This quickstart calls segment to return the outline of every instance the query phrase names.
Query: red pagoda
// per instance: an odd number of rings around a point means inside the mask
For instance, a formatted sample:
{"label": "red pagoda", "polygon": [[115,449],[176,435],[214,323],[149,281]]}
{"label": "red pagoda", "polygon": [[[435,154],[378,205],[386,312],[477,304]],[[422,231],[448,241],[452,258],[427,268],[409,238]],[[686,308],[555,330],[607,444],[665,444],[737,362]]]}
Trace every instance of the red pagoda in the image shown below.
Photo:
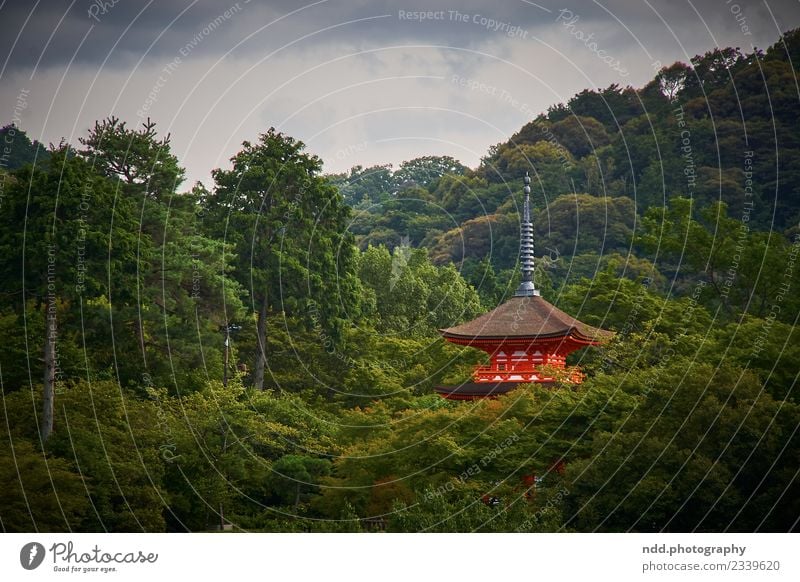
{"label": "red pagoda", "polygon": [[614,333],[582,323],[554,306],[541,297],[533,282],[534,262],[533,228],[530,210],[530,177],[526,174],[524,181],[524,203],[521,230],[520,256],[522,280],[513,297],[495,309],[467,323],[439,330],[447,341],[480,349],[488,353],[490,357],[489,365],[478,366],[474,372],[472,381],[456,386],[439,386],[434,390],[443,397],[454,400],[472,400],[504,394],[522,383],[554,383],[556,379],[553,374],[555,370],[564,370],[568,382],[581,383],[583,376],[577,368],[566,369],[566,358],[568,354],[584,346],[597,345],[610,338]]}

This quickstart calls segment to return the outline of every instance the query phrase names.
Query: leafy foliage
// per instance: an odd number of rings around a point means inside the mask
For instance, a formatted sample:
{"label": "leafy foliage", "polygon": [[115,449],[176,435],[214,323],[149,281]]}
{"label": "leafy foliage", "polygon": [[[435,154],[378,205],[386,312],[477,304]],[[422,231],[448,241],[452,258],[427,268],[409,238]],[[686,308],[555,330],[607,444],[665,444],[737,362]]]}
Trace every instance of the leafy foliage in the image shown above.
{"label": "leafy foliage", "polygon": [[[270,128],[233,157],[228,168],[214,170],[211,190],[200,183],[181,193],[182,167],[151,121],[134,130],[115,117],[97,122],[78,151],[64,143],[45,152],[13,125],[1,130],[15,139],[10,161],[0,173],[3,217],[0,226],[0,380],[3,408],[0,454],[0,527],[5,531],[514,531],[785,531],[797,529],[800,342],[797,337],[800,217],[795,78],[800,34],[790,30],[766,52],[722,48],[662,68],[646,86],[586,90],[532,120],[470,170],[450,157],[428,157],[324,177],[321,161],[292,137]],[[537,285],[551,302],[586,323],[617,332],[610,342],[571,353],[568,364],[580,365],[587,378],[582,384],[522,385],[500,398],[457,403],[436,396],[434,386],[465,382],[486,354],[442,341],[437,330],[471,319],[507,300],[519,281],[520,176],[533,177]]]}

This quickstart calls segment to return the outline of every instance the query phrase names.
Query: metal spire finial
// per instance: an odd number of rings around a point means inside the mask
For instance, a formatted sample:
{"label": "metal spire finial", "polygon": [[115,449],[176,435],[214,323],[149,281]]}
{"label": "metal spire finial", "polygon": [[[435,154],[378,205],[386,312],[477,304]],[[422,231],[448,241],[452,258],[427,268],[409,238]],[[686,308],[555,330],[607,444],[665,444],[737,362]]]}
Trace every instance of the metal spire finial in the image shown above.
{"label": "metal spire finial", "polygon": [[520,263],[522,274],[522,280],[514,296],[539,296],[540,292],[536,289],[533,281],[534,269],[534,255],[533,226],[531,221],[530,204],[530,178],[527,172],[524,178],[524,198],[523,215],[521,223],[520,250]]}

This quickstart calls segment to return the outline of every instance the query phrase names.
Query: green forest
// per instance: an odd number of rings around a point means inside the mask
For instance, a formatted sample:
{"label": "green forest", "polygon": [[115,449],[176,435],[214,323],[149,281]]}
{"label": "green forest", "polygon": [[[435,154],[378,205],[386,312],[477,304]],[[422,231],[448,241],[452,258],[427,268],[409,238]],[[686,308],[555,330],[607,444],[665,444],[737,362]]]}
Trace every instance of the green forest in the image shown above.
{"label": "green forest", "polygon": [[[534,118],[506,141],[490,147],[476,169],[441,155],[326,175],[322,161],[300,141],[273,128],[261,129],[206,183],[185,184],[184,170],[156,121],[98,120],[77,143],[42,144],[13,124],[0,129],[0,380],[3,414],[0,453],[0,530],[7,532],[136,532],[237,531],[260,532],[783,532],[797,530],[800,517],[800,400],[797,384],[800,362],[800,127],[797,122],[800,30],[792,30],[765,50],[718,49],[660,69],[646,86],[585,90]],[[471,402],[445,401],[433,387],[467,381],[486,353],[445,342],[437,330],[473,319],[511,298],[517,285],[522,177],[531,175],[537,285],[547,300],[585,323],[616,332],[613,341],[569,356],[587,376],[582,385],[522,385],[505,396]]]}

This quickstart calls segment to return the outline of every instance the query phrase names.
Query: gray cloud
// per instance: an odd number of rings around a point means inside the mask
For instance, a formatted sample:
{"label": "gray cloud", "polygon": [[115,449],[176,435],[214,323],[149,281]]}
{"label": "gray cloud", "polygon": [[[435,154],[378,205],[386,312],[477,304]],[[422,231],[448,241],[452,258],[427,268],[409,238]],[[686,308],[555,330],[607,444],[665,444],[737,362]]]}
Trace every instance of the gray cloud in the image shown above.
{"label": "gray cloud", "polygon": [[[0,75],[0,124],[8,119],[21,89],[29,90],[21,124],[33,137],[56,142],[63,136],[74,144],[97,119],[113,113],[133,123],[144,113],[172,132],[175,149],[192,179],[207,179],[211,168],[225,165],[240,143],[273,125],[307,142],[310,150],[324,158],[328,170],[343,170],[352,165],[402,161],[422,154],[449,154],[475,166],[489,145],[502,141],[537,113],[583,89],[614,84],[640,86],[653,77],[655,60],[667,65],[719,46],[768,47],[781,32],[800,25],[797,1],[779,0],[759,4],[740,0],[652,0],[648,2],[572,0],[513,1],[455,0],[322,0],[318,2],[222,0],[119,0],[90,17],[103,0],[41,0],[37,3],[7,2],[0,4],[0,62],[6,63]],[[625,76],[606,65],[574,33],[589,35],[626,70]],[[556,21],[562,9],[578,19],[570,29]],[[436,18],[420,20],[412,14],[438,11]]]}
{"label": "gray cloud", "polygon": [[[256,53],[275,48],[305,35],[313,35],[297,44],[297,50],[325,43],[358,45],[419,41],[472,48],[497,40],[509,27],[517,27],[533,35],[552,26],[561,9],[579,17],[582,26],[590,28],[614,23],[624,33],[608,38],[607,45],[624,47],[637,42],[652,42],[641,33],[653,26],[665,31],[669,25],[680,39],[700,29],[695,7],[723,35],[737,30],[739,26],[729,9],[737,3],[720,0],[641,2],[615,0],[599,3],[588,0],[528,2],[524,0],[491,3],[484,0],[402,0],[318,0],[299,3],[288,0],[115,0],[40,0],[35,3],[5,2],[0,9],[0,54],[8,58],[9,69],[61,66],[71,61],[82,63],[110,62],[114,66],[129,65],[145,55],[155,59],[174,53],[227,11],[234,12],[229,25],[207,38],[199,50],[202,54],[226,52],[249,35],[255,35],[240,49],[246,53]],[[776,36],[766,5],[738,0],[755,39],[764,45]],[[771,0],[768,5],[783,26],[797,24],[798,4],[792,0]],[[416,13],[434,13],[439,18],[419,20],[410,17]],[[628,33],[614,21],[618,19],[632,32]],[[283,17],[279,24],[267,26],[273,20]],[[467,15],[466,23],[456,15]],[[492,30],[492,25],[508,27]]]}

